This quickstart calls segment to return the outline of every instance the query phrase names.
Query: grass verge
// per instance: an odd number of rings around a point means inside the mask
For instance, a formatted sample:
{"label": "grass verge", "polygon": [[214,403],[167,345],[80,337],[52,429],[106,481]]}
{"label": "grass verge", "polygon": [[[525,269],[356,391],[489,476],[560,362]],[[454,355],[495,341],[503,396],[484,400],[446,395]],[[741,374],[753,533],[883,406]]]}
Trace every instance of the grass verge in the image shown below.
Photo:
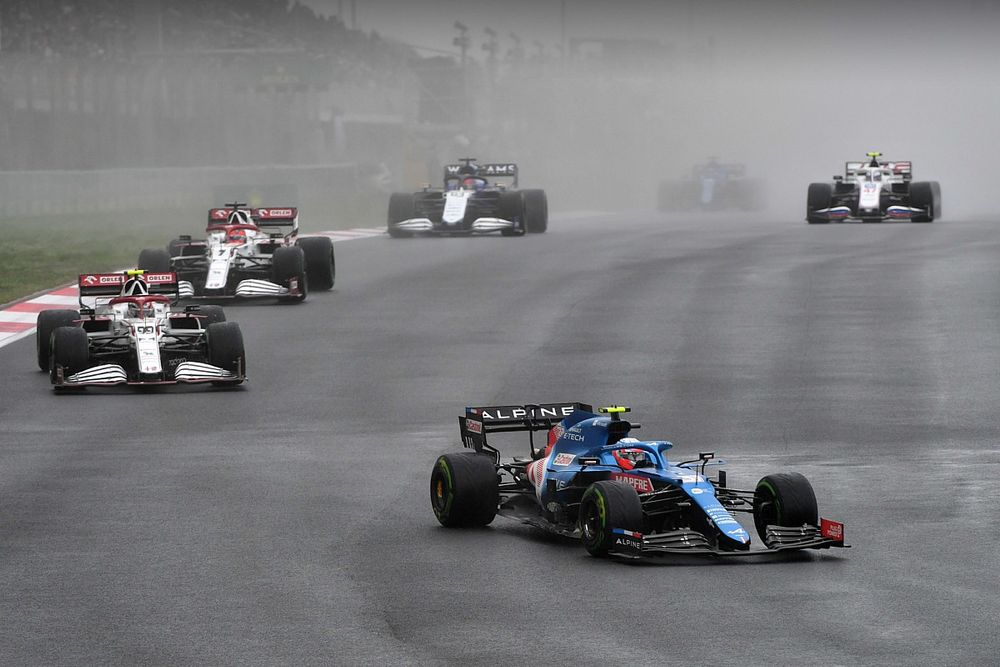
{"label": "grass verge", "polygon": [[184,226],[180,222],[165,215],[146,212],[116,213],[69,216],[41,216],[16,219],[0,219],[0,303],[4,304],[41,290],[74,281],[81,272],[112,270],[134,265],[142,247],[164,247],[168,241],[179,233],[197,232],[198,224]]}

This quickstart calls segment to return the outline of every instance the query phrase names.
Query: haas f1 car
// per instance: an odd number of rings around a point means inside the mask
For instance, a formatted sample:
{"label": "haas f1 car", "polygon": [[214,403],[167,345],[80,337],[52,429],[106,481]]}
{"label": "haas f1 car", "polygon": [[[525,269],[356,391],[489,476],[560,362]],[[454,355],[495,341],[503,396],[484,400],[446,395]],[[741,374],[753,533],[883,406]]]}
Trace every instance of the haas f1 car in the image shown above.
{"label": "haas f1 car", "polygon": [[932,222],[941,216],[941,189],[937,181],[912,182],[912,163],[908,161],[892,162],[879,162],[880,152],[868,152],[868,162],[846,162],[844,176],[835,175],[832,183],[813,183],[808,186],[806,221],[811,224],[826,223],[833,221],[858,220],[865,222],[879,222],[887,220],[919,222]]}
{"label": "haas f1 car", "polygon": [[504,236],[520,236],[526,233],[543,233],[547,230],[548,216],[547,198],[544,190],[534,189],[518,190],[518,169],[516,164],[477,164],[474,158],[460,158],[461,164],[449,164],[444,169],[444,187],[440,189],[428,186],[418,193],[395,193],[390,196],[387,227],[391,237],[406,237],[419,234],[456,235],[481,234],[499,232]]}
{"label": "haas f1 car", "polygon": [[178,295],[176,274],[167,272],[156,274],[133,270],[118,274],[85,274],[79,276],[80,310],[43,310],[37,318],[36,343],[39,369],[48,371],[55,389],[118,385],[153,385],[208,382],[218,385],[236,385],[245,381],[245,357],[242,334],[238,324],[226,321],[222,307],[190,305],[181,312],[174,312],[171,307]]}
{"label": "haas f1 car", "polygon": [[[582,403],[467,408],[459,419],[462,441],[471,452],[441,455],[434,464],[430,484],[431,505],[439,522],[447,527],[483,526],[498,514],[559,534],[579,539],[591,555],[636,558],[677,554],[740,556],[845,546],[843,523],[818,518],[815,494],[807,478],[795,472],[763,476],[753,491],[730,488],[723,470],[714,479],[705,474],[708,466],[721,464],[710,451],[701,453],[693,460],[674,463],[667,460],[671,442],[638,440],[629,434],[640,426],[622,418],[628,407],[602,408],[599,415]],[[487,434],[518,431],[529,433],[529,457],[501,460],[500,452],[488,443]],[[749,513],[764,547],[751,549],[751,536],[733,514]],[[536,448],[532,433],[547,432],[547,444]]]}
{"label": "haas f1 car", "polygon": [[326,237],[298,237],[298,209],[293,207],[277,208],[246,208],[244,204],[235,202],[223,208],[209,209],[205,240],[195,240],[186,235],[170,242],[167,249],[145,249],[139,255],[138,268],[157,273],[174,272],[178,277],[181,298],[269,297],[294,302],[303,302],[309,289],[331,290],[335,281],[335,261],[332,241]]}
{"label": "haas f1 car", "polygon": [[745,178],[746,165],[734,163],[726,164],[717,162],[713,157],[708,162],[694,166],[690,177],[661,183],[658,195],[658,208],[662,211],[718,210],[733,209],[752,211],[763,208],[764,185],[762,180]]}

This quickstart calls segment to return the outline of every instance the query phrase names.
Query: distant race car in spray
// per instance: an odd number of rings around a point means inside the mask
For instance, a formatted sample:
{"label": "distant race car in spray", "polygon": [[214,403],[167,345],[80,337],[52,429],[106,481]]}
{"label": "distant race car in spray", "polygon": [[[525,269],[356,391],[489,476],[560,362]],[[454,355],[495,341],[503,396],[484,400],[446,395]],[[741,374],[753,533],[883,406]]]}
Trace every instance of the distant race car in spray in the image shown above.
{"label": "distant race car in spray", "polygon": [[292,302],[303,302],[309,290],[331,290],[335,281],[335,259],[332,241],[326,237],[298,237],[298,209],[294,207],[268,208],[247,208],[245,204],[234,202],[223,208],[209,209],[205,240],[195,240],[188,236],[182,236],[170,242],[167,249],[143,249],[138,258],[138,268],[153,272],[175,272],[178,277],[181,298],[269,297]]}
{"label": "distant race car in spray", "polygon": [[814,224],[853,220],[865,222],[897,221],[932,222],[941,216],[941,189],[937,181],[913,182],[911,161],[880,162],[881,152],[868,152],[866,162],[846,162],[844,176],[834,175],[832,183],[813,183],[808,186],[806,222]]}
{"label": "distant race car in spray", "polygon": [[49,371],[51,383],[58,389],[119,385],[153,385],[208,382],[218,385],[235,385],[244,382],[246,363],[242,334],[238,324],[226,321],[222,307],[191,305],[176,313],[172,308],[178,296],[176,275],[172,272],[158,273],[131,270],[123,273],[101,274],[83,274],[79,276],[80,310],[43,310],[37,317],[36,348],[39,369]]}
{"label": "distant race car in spray", "polygon": [[[753,491],[729,488],[724,470],[711,480],[704,472],[709,465],[718,465],[713,452],[702,452],[692,460],[674,463],[665,456],[672,444],[663,440],[641,441],[629,435],[640,426],[621,419],[628,407],[601,408],[599,415],[583,403],[469,407],[459,419],[462,442],[470,452],[441,455],[434,464],[430,481],[431,505],[437,520],[447,528],[489,525],[497,514],[558,534],[580,539],[590,555],[635,558],[673,554],[744,556],[845,546],[843,523],[818,518],[815,494],[808,480],[799,473],[770,474],[760,479]],[[500,452],[486,441],[488,433],[528,432],[529,456],[502,460]],[[751,536],[733,514],[749,513],[765,548],[751,549]],[[546,445],[536,447],[532,435],[539,430],[548,434]]]}
{"label": "distant race car in spray", "polygon": [[427,187],[416,193],[393,193],[390,198],[386,231],[393,237],[406,237],[419,234],[434,235],[463,235],[499,232],[504,236],[520,236],[526,233],[543,233],[547,230],[548,216],[547,196],[543,190],[535,189],[518,190],[518,165],[511,163],[477,164],[474,158],[461,158],[458,164],[448,164],[444,169],[444,188]]}
{"label": "distant race car in spray", "polygon": [[664,181],[660,184],[658,195],[658,208],[662,211],[723,210],[730,209],[753,211],[764,207],[764,182],[760,179],[745,178],[746,169],[743,164],[732,163],[728,164],[720,163],[713,157],[706,162],[694,166],[690,176],[678,180]]}

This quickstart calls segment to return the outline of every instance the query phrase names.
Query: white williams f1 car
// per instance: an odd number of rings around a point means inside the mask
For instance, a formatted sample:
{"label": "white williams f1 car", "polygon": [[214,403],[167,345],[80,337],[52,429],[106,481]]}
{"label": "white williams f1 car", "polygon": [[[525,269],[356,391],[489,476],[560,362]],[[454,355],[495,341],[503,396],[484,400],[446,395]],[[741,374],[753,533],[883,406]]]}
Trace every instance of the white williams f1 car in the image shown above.
{"label": "white williams f1 car", "polygon": [[140,254],[138,264],[140,269],[159,273],[172,271],[178,275],[180,297],[185,298],[268,297],[295,302],[303,302],[309,289],[331,290],[335,281],[335,262],[332,241],[326,237],[298,237],[298,211],[295,207],[250,209],[235,201],[224,208],[209,209],[205,240],[194,240],[189,236],[182,236],[170,242],[167,249],[145,249]]}
{"label": "white williams f1 car", "polygon": [[491,164],[477,164],[474,158],[460,158],[461,164],[447,165],[444,169],[444,189],[428,187],[417,193],[395,193],[391,195],[388,212],[387,231],[393,238],[408,237],[417,234],[440,235],[463,235],[499,232],[504,236],[521,236],[527,233],[543,233],[547,230],[548,216],[547,196],[543,190],[533,189],[518,190],[518,169],[516,164],[509,163]]}
{"label": "white williams f1 car", "polygon": [[878,222],[889,220],[920,222],[931,222],[941,216],[941,190],[937,181],[912,182],[912,163],[908,161],[892,162],[879,162],[880,152],[868,152],[868,162],[847,162],[844,176],[835,175],[832,183],[813,183],[809,185],[807,199],[807,222],[814,224],[848,220],[859,220],[863,222]]}
{"label": "white williams f1 car", "polygon": [[145,385],[210,382],[217,385],[236,385],[245,381],[245,357],[242,334],[238,324],[227,321],[220,306],[189,306],[181,312],[172,312],[172,298],[177,299],[177,279],[174,273],[147,274],[139,269],[119,274],[84,274],[79,276],[80,310],[46,310],[38,314],[36,336],[39,369],[47,370],[56,389],[126,384]]}

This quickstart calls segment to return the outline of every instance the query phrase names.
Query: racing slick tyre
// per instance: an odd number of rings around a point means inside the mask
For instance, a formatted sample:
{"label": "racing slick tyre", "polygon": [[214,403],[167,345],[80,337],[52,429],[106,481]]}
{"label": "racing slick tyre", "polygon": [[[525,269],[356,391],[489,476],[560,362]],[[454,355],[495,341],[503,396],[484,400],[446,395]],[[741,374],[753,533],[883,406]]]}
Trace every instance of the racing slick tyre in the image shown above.
{"label": "racing slick tyre", "polygon": [[333,243],[329,237],[302,237],[295,243],[304,251],[305,266],[310,288],[322,291],[327,291],[333,288],[335,281],[335,259]]}
{"label": "racing slick tyre", "polygon": [[525,228],[528,233],[543,233],[547,230],[548,216],[547,196],[544,190],[536,189],[522,190],[524,205],[524,224]]}
{"label": "racing slick tyre", "polygon": [[51,335],[49,372],[52,384],[56,384],[58,380],[58,370],[61,366],[63,378],[66,378],[85,369],[89,366],[89,343],[87,333],[83,328],[74,326],[62,326],[53,330]]}
{"label": "racing slick tyre", "polygon": [[616,528],[633,531],[641,532],[643,528],[643,511],[638,494],[632,486],[621,482],[610,480],[602,480],[594,483],[584,492],[579,509],[579,523],[581,534],[581,540],[588,553],[596,557],[606,556],[613,542],[612,530]]}
{"label": "racing slick tyre", "polygon": [[466,527],[485,526],[492,522],[497,512],[499,503],[499,482],[495,463],[491,457],[473,452],[440,455],[435,464],[430,479],[430,493],[432,508],[437,519],[444,527]]}
{"label": "racing slick tyre", "polygon": [[305,269],[305,254],[302,247],[297,246],[277,247],[272,256],[272,282],[289,288],[293,279],[297,281],[300,295],[283,297],[284,300],[297,303],[305,300],[308,290],[307,275]]}
{"label": "racing slick tyre", "polygon": [[763,477],[758,483],[754,491],[753,510],[754,523],[757,533],[766,544],[766,529],[768,525],[791,527],[798,527],[805,524],[816,526],[818,521],[818,512],[816,499],[812,486],[806,477],[799,473],[778,473]]}
{"label": "racing slick tyre", "polygon": [[40,370],[48,371],[50,367],[50,349],[52,333],[56,328],[71,326],[80,317],[76,310],[47,310],[39,313],[36,322],[36,344],[37,362]]}
{"label": "racing slick tyre", "polygon": [[137,265],[137,268],[149,272],[158,273],[169,272],[171,269],[171,255],[166,249],[144,249],[140,252]]}
{"label": "racing slick tyre", "polygon": [[[206,343],[208,363],[228,371],[238,376],[246,375],[246,360],[242,333],[238,323],[234,322],[216,322],[208,325],[206,332]],[[213,384],[231,384],[227,382],[213,382]]]}
{"label": "racing slick tyre", "polygon": [[820,209],[829,208],[832,200],[832,185],[825,183],[812,183],[808,186],[807,203],[807,222],[810,224],[823,224],[829,221],[821,216],[814,215],[815,211]]}
{"label": "racing slick tyre", "polygon": [[202,327],[206,329],[209,325],[220,322],[226,322],[227,319],[222,306],[214,305],[201,305],[195,313],[202,316]]}
{"label": "racing slick tyre", "polygon": [[910,185],[910,205],[914,208],[922,208],[927,210],[929,214],[919,215],[914,215],[911,219],[912,222],[919,223],[928,223],[932,222],[941,215],[941,199],[940,186],[938,182],[915,182]]}
{"label": "racing slick tyre", "polygon": [[400,230],[395,227],[396,223],[412,218],[414,215],[415,208],[413,195],[408,193],[393,193],[390,197],[387,220],[387,230],[390,236],[394,238],[406,238],[413,235],[409,232]]}
{"label": "racing slick tyre", "polygon": [[501,230],[501,236],[523,236],[526,232],[526,220],[527,202],[523,192],[504,192],[500,194],[497,206],[497,214],[500,219],[513,221],[516,226],[512,229],[507,229]]}

